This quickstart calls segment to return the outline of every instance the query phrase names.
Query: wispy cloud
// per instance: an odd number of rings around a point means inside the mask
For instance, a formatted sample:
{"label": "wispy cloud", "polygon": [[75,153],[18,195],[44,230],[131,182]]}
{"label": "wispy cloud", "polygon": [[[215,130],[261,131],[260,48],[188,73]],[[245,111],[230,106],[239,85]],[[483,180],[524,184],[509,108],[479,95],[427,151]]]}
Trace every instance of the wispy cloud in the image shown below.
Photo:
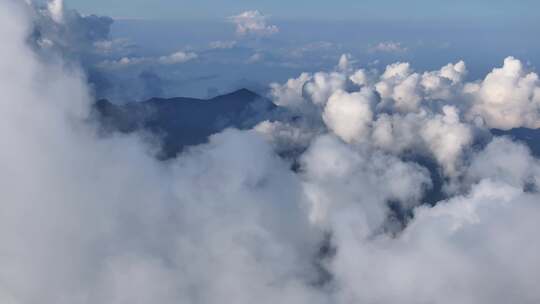
{"label": "wispy cloud", "polygon": [[233,48],[237,45],[237,41],[231,40],[229,41],[214,41],[210,42],[209,47],[212,49],[229,49]]}
{"label": "wispy cloud", "polygon": [[409,49],[408,48],[404,46],[399,42],[389,41],[385,41],[387,42],[381,42],[369,48],[370,53],[371,52],[377,52],[396,53],[401,53],[405,52]]}
{"label": "wispy cloud", "polygon": [[198,58],[197,54],[193,52],[187,52],[179,51],[172,54],[164,56],[158,57],[123,57],[117,60],[105,60],[98,65],[103,68],[119,68],[147,64],[149,65],[154,64],[168,65],[181,64]]}

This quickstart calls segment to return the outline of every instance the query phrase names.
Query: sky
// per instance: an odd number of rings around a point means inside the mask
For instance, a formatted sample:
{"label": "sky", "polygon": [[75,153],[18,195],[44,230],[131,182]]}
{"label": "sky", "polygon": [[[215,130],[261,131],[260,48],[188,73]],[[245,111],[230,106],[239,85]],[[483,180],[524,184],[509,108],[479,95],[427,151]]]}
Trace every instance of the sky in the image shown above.
{"label": "sky", "polygon": [[67,1],[69,7],[79,10],[84,13],[92,13],[103,14],[119,18],[168,19],[220,19],[244,10],[257,9],[278,19],[355,20],[460,20],[464,19],[477,22],[492,22],[500,24],[510,21],[529,19],[533,21],[540,6],[540,2],[533,0],[522,0],[518,2],[509,0],[457,0],[453,1],[445,0],[411,0],[407,1],[397,0],[337,0],[333,1],[317,0],[297,0],[293,1],[275,0],[230,0],[226,1],[210,0],[71,0]]}
{"label": "sky", "polygon": [[[86,15],[108,16],[114,19],[112,25],[102,24],[100,28],[107,30],[100,39],[110,41],[103,44],[98,56],[84,57],[91,79],[95,80],[99,97],[123,100],[140,100],[158,95],[164,97],[186,96],[203,98],[245,87],[265,95],[271,82],[283,82],[302,73],[334,68],[341,55],[350,53],[356,66],[384,70],[386,65],[399,61],[410,62],[418,72],[435,69],[448,62],[467,61],[470,79],[479,79],[509,55],[517,57],[530,67],[540,66],[540,43],[532,37],[540,36],[540,26],[536,13],[540,7],[540,1],[522,0],[518,5],[508,0],[477,1],[413,0],[408,1],[386,0],[285,1],[253,0],[178,0],[64,0],[65,7]],[[160,84],[146,93],[126,89],[126,87],[146,87],[132,84],[139,82],[140,75],[152,75],[152,84]],[[160,59],[179,52],[186,61],[165,64]]]}

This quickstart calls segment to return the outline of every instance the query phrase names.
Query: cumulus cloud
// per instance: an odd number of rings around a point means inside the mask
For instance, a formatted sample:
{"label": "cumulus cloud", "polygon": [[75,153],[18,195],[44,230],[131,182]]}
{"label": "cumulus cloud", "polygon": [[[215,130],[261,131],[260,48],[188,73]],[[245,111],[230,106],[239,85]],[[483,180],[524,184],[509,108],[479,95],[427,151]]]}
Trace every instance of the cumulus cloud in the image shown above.
{"label": "cumulus cloud", "polygon": [[406,112],[414,111],[422,100],[422,96],[420,96],[419,88],[420,76],[416,73],[412,73],[409,63],[397,63],[388,66],[385,71],[381,76],[381,81],[376,84],[376,90],[384,101],[393,103],[393,107],[399,111]]}
{"label": "cumulus cloud", "polygon": [[505,130],[519,127],[540,128],[540,81],[538,75],[533,72],[527,72],[520,61],[512,57],[508,57],[501,68],[497,68],[487,75],[485,79],[481,82],[468,84],[464,91],[473,98],[473,105],[470,114],[472,116],[478,116],[482,118],[488,126]]}
{"label": "cumulus cloud", "polygon": [[461,61],[455,64],[449,64],[438,71],[427,72],[420,74],[413,71],[409,63],[397,63],[389,65],[381,76],[379,82],[374,86],[383,99],[383,103],[401,112],[410,112],[419,109],[420,102],[440,99],[448,101],[453,98],[456,94],[460,94],[459,90],[463,80],[467,72],[464,62]]}
{"label": "cumulus cloud", "polygon": [[305,83],[303,90],[303,94],[314,104],[318,106],[324,106],[328,100],[329,97],[335,92],[339,90],[345,90],[347,83],[347,78],[344,74],[337,72],[325,73],[327,72],[318,72],[313,75],[312,80]]}
{"label": "cumulus cloud", "polygon": [[490,143],[485,149],[475,154],[472,158],[471,163],[467,170],[467,177],[472,183],[487,178],[508,184],[514,187],[525,189],[527,187],[536,187],[540,186],[540,162],[530,154],[529,150],[525,145],[513,142],[507,138],[497,138]]}
{"label": "cumulus cloud", "polygon": [[406,115],[392,115],[382,114],[373,124],[373,131],[372,136],[373,144],[380,148],[395,154],[401,154],[413,150],[420,154],[425,153],[432,156],[444,169],[446,174],[454,175],[462,159],[463,153],[470,145],[473,142],[472,127],[460,120],[459,111],[454,107],[450,106],[446,106],[442,109],[442,113],[436,114],[425,111],[418,113],[410,113]]}
{"label": "cumulus cloud", "polygon": [[[470,193],[456,197],[433,208],[422,207],[415,210],[415,218],[397,240],[386,235],[371,239],[359,233],[359,226],[350,214],[344,213],[337,223],[339,234],[336,238],[337,255],[330,264],[338,285],[344,287],[337,302],[350,303],[354,302],[407,303],[503,303],[517,300],[524,303],[535,303],[540,296],[533,284],[539,278],[534,266],[539,262],[534,255],[540,250],[536,243],[528,244],[538,225],[537,219],[540,214],[537,194],[528,194],[505,184],[485,180],[474,187]],[[515,248],[527,248],[525,252]]]}
{"label": "cumulus cloud", "polygon": [[329,99],[323,113],[323,119],[327,126],[337,135],[346,142],[351,143],[365,138],[370,129],[370,125],[373,119],[372,104],[375,98],[372,92],[366,90],[358,92],[350,93],[343,91],[336,91]]}
{"label": "cumulus cloud", "polygon": [[236,33],[242,36],[249,35],[262,36],[266,36],[278,33],[279,29],[276,25],[267,25],[267,17],[262,14],[257,10],[252,10],[250,11],[246,11],[234,16],[229,17],[229,20],[235,24],[236,24]]}
{"label": "cumulus cloud", "polygon": [[308,81],[312,79],[312,75],[308,73],[302,73],[299,77],[294,79],[289,79],[285,84],[273,83],[269,85],[271,90],[270,94],[272,99],[277,105],[292,108],[302,107],[305,101],[303,97],[303,92],[304,86]]}
{"label": "cumulus cloud", "polygon": [[526,73],[518,60],[510,57],[506,59],[504,67],[488,74],[484,80],[466,83],[467,68],[463,61],[448,64],[436,71],[415,72],[409,63],[401,62],[389,65],[380,76],[372,70],[359,69],[355,70],[350,63],[352,59],[350,55],[343,55],[335,72],[302,73],[298,78],[289,80],[284,84],[271,84],[271,96],[276,104],[293,109],[312,121],[324,124],[330,131],[348,143],[368,142],[373,146],[395,155],[415,154],[421,157],[429,156],[438,163],[445,176],[454,178],[464,173],[461,169],[472,144],[490,128],[509,129],[519,127],[536,127],[539,121],[536,105],[538,87],[537,74]]}
{"label": "cumulus cloud", "polygon": [[[526,73],[518,60],[511,58],[480,81],[465,83],[466,68],[462,62],[420,74],[405,63],[391,64],[381,76],[343,64],[332,71],[304,74],[283,84],[273,84],[270,95],[280,107],[294,110],[287,120],[266,121],[249,131],[226,130],[211,137],[208,143],[193,147],[168,162],[156,160],[154,147],[137,134],[106,133],[92,119],[92,99],[83,73],[74,67],[44,58],[28,42],[36,27],[36,8],[17,1],[0,0],[0,35],[6,42],[0,50],[0,139],[0,180],[3,185],[0,202],[0,302],[12,304],[161,303],[396,303],[539,303],[540,247],[536,241],[540,225],[539,162],[526,147],[507,138],[478,138],[489,133],[489,127],[536,126],[535,116],[502,115],[505,107],[484,108],[491,102],[534,109],[538,85],[534,73]],[[444,199],[425,205],[426,194],[437,186],[436,175],[440,173],[442,182],[454,186]],[[293,167],[287,160],[287,152],[293,155]]]}
{"label": "cumulus cloud", "polygon": [[473,140],[472,132],[470,127],[460,121],[459,111],[455,107],[449,106],[444,106],[441,113],[426,122],[419,131],[421,136],[436,159],[443,167],[446,172],[451,175],[455,173],[456,169],[460,164],[461,156],[465,150],[472,144]]}

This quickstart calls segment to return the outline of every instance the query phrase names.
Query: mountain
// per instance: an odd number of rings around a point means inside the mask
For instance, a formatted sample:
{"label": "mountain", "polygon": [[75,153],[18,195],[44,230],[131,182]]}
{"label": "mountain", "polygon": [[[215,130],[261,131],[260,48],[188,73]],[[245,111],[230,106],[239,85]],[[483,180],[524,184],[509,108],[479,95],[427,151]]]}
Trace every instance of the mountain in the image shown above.
{"label": "mountain", "polygon": [[[116,105],[106,100],[99,100],[95,105],[95,109],[104,129],[108,131],[118,131],[126,133],[143,130],[148,131],[160,138],[162,142],[161,158],[173,158],[186,147],[203,143],[207,141],[209,136],[230,127],[241,129],[249,129],[262,121],[284,118],[284,110],[277,107],[269,100],[247,89],[241,89],[231,93],[215,97],[211,99],[177,98],[164,99],[156,98],[140,102],[131,102],[124,105]],[[526,144],[536,156],[540,156],[540,130],[518,128],[506,131],[494,129],[490,132],[495,136],[509,136]]]}
{"label": "mountain", "polygon": [[187,146],[196,145],[206,142],[209,136],[229,127],[241,129],[250,129],[260,122],[275,117],[278,108],[270,101],[246,89],[241,89],[229,94],[218,96],[208,100],[189,98],[172,98],[168,99],[156,98],[140,102],[131,102],[124,105],[116,105],[106,100],[100,100],[96,102],[95,107],[99,119],[106,130],[123,132],[127,133],[142,130],[146,130],[162,138],[162,158],[173,158]]}

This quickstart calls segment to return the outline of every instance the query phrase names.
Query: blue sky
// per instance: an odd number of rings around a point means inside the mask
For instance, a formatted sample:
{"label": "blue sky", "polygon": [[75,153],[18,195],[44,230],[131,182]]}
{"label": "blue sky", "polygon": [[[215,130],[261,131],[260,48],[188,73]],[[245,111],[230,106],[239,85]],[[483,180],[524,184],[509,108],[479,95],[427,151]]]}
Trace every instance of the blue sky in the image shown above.
{"label": "blue sky", "polygon": [[[165,96],[206,97],[209,91],[224,93],[243,87],[264,91],[272,81],[283,82],[302,73],[333,69],[342,54],[351,54],[357,66],[375,68],[382,71],[388,63],[409,62],[418,71],[438,69],[445,64],[463,59],[467,62],[471,79],[480,78],[510,55],[517,57],[533,69],[540,64],[540,42],[536,39],[540,34],[539,17],[540,1],[534,0],[504,0],[288,0],[65,0],[66,7],[85,13],[110,16],[116,19],[112,27],[111,38],[124,44],[121,52],[108,54],[110,61],[119,61],[123,57],[144,63],[119,69],[97,69],[112,82],[119,83],[122,78],[128,87],[142,75],[152,75],[153,79],[159,79]],[[267,26],[276,26],[279,30],[271,35],[239,35],[229,17],[250,10],[257,10],[266,16]],[[179,51],[196,53],[197,58],[186,63],[172,66],[153,64],[146,58],[159,58]],[[225,48],[211,47],[217,42],[231,45]],[[380,45],[395,45],[395,49],[381,50]],[[131,99],[141,99],[153,96],[136,96]]]}
{"label": "blue sky", "polygon": [[409,19],[422,20],[450,20],[476,22],[489,22],[502,23],[514,20],[533,19],[537,17],[540,6],[540,1],[530,0],[409,0],[296,0],[292,1],[280,0],[164,0],[67,0],[67,5],[86,13],[94,13],[108,15],[119,18],[172,19],[217,19],[250,9],[257,9],[278,19],[350,20],[405,20]]}

